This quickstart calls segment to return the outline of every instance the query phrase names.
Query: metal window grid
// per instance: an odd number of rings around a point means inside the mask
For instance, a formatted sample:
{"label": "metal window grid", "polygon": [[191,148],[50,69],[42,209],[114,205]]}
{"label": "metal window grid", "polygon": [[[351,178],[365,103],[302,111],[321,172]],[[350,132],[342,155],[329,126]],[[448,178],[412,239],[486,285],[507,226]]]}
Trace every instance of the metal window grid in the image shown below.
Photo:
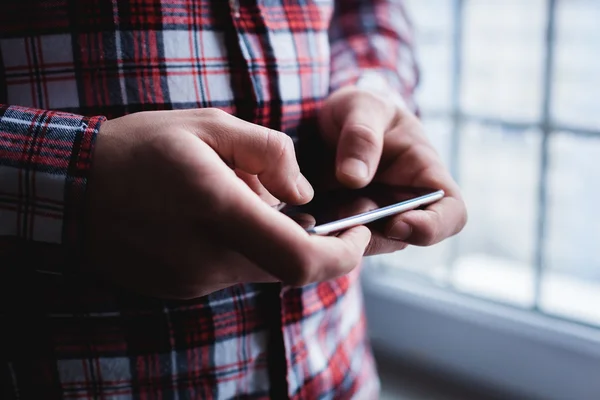
{"label": "metal window grid", "polygon": [[[541,108],[541,117],[539,121],[530,123],[513,122],[501,119],[465,113],[460,104],[460,95],[462,87],[462,56],[464,12],[466,0],[454,0],[452,14],[453,23],[452,78],[450,115],[452,124],[450,152],[450,169],[456,180],[460,183],[459,165],[458,156],[461,144],[461,130],[465,122],[474,122],[490,126],[496,126],[512,129],[527,129],[536,128],[542,133],[540,162],[539,169],[539,184],[537,190],[538,205],[537,222],[534,255],[534,301],[531,309],[541,311],[539,306],[545,265],[546,224],[548,211],[547,205],[548,189],[549,146],[551,136],[558,131],[581,136],[600,136],[600,131],[565,125],[553,121],[551,111],[554,89],[555,54],[556,38],[556,17],[558,0],[547,0],[546,5],[547,16],[545,29],[543,75],[543,92]],[[458,244],[455,240],[451,247],[448,266],[451,270],[458,257]],[[447,113],[434,113],[427,114],[433,118],[447,115]]]}

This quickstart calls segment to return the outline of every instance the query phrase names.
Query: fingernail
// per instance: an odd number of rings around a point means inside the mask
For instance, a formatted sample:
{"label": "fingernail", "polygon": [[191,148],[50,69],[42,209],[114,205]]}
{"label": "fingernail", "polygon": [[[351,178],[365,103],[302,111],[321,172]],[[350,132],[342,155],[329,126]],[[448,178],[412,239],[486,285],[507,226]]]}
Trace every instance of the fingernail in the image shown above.
{"label": "fingernail", "polygon": [[315,226],[315,222],[314,218],[306,217],[301,215],[297,215],[292,218],[304,229],[308,229],[316,227]]}
{"label": "fingernail", "polygon": [[312,186],[304,176],[300,174],[297,179],[296,183],[298,191],[302,199],[310,199],[312,198],[314,194],[314,190]]}
{"label": "fingernail", "polygon": [[346,175],[354,177],[363,179],[368,177],[369,172],[368,167],[365,162],[354,158],[350,158],[345,160],[342,164],[340,168],[342,172]]}
{"label": "fingernail", "polygon": [[412,226],[403,221],[398,221],[400,222],[395,223],[389,231],[388,236],[391,240],[403,241],[407,240],[412,234]]}

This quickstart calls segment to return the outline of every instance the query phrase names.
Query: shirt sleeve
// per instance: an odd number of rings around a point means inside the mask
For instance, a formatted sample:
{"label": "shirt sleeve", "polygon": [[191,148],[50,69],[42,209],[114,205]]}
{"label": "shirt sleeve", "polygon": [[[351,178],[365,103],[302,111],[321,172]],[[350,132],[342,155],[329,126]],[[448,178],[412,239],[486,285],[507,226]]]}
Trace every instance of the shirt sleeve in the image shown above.
{"label": "shirt sleeve", "polygon": [[414,40],[412,26],[406,13],[404,0],[336,0],[334,13],[330,27],[331,67],[330,87],[332,91],[347,85],[354,85],[386,94],[401,106],[417,111],[413,95],[418,82],[419,76],[413,45]]}
{"label": "shirt sleeve", "polygon": [[100,124],[104,121],[104,117],[85,117],[68,113],[40,110],[14,106],[0,105],[0,241],[13,243],[34,242],[63,245],[70,251],[72,246],[79,248],[84,208],[84,198],[94,143]]}

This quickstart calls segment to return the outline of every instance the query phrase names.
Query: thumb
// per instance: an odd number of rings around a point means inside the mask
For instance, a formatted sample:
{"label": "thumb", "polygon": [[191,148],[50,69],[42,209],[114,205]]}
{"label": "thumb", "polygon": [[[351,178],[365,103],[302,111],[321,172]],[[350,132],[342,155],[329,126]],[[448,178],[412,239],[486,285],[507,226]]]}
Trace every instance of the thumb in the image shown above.
{"label": "thumb", "polygon": [[247,195],[251,192],[247,185],[229,185],[231,195],[227,197],[230,204],[225,213],[219,216],[220,223],[215,225],[215,233],[225,238],[228,246],[243,255],[255,264],[286,284],[297,286],[330,279],[349,272],[359,264],[370,239],[370,232],[367,228],[359,226],[348,230],[337,236],[326,236],[310,235],[295,221],[265,204],[257,196]]}
{"label": "thumb", "polygon": [[336,176],[339,181],[349,187],[356,188],[363,187],[371,181],[377,170],[380,160],[386,131],[391,124],[395,115],[395,108],[392,104],[388,104],[383,98],[363,91],[352,93],[346,98],[347,104],[340,108],[345,109],[345,115],[341,115],[340,123],[341,129],[337,143],[336,160]]}

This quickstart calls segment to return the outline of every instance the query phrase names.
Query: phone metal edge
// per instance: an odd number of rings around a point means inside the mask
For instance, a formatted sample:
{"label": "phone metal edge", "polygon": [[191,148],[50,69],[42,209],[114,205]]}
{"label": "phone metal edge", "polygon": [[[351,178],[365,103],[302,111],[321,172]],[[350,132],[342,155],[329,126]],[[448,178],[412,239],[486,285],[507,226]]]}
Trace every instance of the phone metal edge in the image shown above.
{"label": "phone metal edge", "polygon": [[382,208],[373,210],[358,216],[354,216],[306,229],[307,233],[319,235],[326,235],[338,231],[360,225],[363,225],[388,216],[411,210],[423,205],[430,204],[443,198],[446,193],[441,189],[431,193]]}

